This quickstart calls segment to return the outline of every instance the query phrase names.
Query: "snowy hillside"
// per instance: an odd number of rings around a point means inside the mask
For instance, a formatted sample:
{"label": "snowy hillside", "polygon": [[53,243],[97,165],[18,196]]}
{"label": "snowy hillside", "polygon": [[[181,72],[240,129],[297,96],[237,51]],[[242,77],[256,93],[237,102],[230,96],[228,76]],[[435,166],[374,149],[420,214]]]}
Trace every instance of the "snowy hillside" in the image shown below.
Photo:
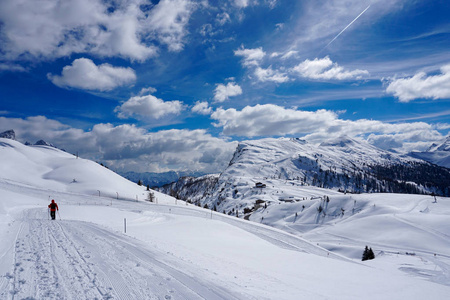
{"label": "snowy hillside", "polygon": [[28,146],[16,141],[8,139],[0,139],[0,156],[2,161],[0,167],[0,179],[10,183],[65,192],[80,193],[95,196],[103,196],[131,200],[143,200],[148,199],[148,194],[143,187],[124,179],[115,173],[100,165],[92,161],[79,158],[73,155],[53,147],[40,145]]}
{"label": "snowy hillside", "polygon": [[435,193],[444,194],[450,180],[450,173],[447,169],[431,166],[428,162],[407,157],[403,157],[377,148],[364,141],[359,141],[346,137],[342,137],[317,146],[301,140],[282,138],[241,142],[229,166],[221,176],[226,177],[248,177],[257,178],[261,181],[268,179],[295,180],[301,184],[354,192],[431,192],[429,186]]}
{"label": "snowy hillside", "polygon": [[412,152],[409,154],[413,157],[425,160],[433,163],[437,165],[443,166],[450,169],[450,136],[444,140],[440,143],[434,144],[426,151],[422,152]]}
{"label": "snowy hillside", "polygon": [[424,193],[442,195],[450,195],[450,170],[442,167],[436,166],[422,160],[397,155],[377,148],[365,142],[345,137],[316,146],[299,139],[265,139],[240,143],[228,167],[216,180],[203,183],[204,189],[198,189],[203,177],[189,180],[197,182],[194,190],[190,190],[192,184],[174,183],[159,189],[167,194],[176,195],[182,199],[226,213],[235,215],[239,211],[252,209],[257,201],[269,205],[307,197],[302,188],[313,186],[326,188],[315,197],[327,194],[335,195],[339,192],[361,193],[365,192]]}
{"label": "snowy hillside", "polygon": [[[291,184],[297,181],[266,178],[266,188],[239,189],[236,193],[247,192],[261,199],[273,200],[266,209],[263,202],[249,216],[252,222],[197,207],[156,192],[157,203],[143,202],[147,191],[97,164],[46,146],[26,146],[14,141],[0,138],[0,270],[0,299],[261,299],[447,299],[450,289],[450,202],[448,198],[417,195],[372,194],[345,195],[334,190]],[[56,222],[48,219],[47,207],[50,197],[56,200],[60,208]],[[360,262],[365,245],[374,249],[375,260]],[[275,195],[280,189],[269,186],[283,183],[284,196]]]}

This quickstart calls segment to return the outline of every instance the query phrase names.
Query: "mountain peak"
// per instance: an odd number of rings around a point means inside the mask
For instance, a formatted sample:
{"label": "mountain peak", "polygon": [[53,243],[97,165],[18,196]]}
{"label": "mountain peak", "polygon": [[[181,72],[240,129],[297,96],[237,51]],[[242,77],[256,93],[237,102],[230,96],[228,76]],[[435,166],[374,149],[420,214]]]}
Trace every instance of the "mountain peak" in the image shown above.
{"label": "mountain peak", "polygon": [[46,146],[55,147],[55,146],[41,139],[42,140],[37,141],[34,145],[42,146]]}
{"label": "mountain peak", "polygon": [[435,143],[425,152],[443,151],[445,151],[450,152],[450,135],[443,140],[439,143]]}
{"label": "mountain peak", "polygon": [[0,133],[0,138],[5,138],[13,140],[16,140],[15,135],[15,131],[11,129],[12,130],[3,131],[5,132]]}

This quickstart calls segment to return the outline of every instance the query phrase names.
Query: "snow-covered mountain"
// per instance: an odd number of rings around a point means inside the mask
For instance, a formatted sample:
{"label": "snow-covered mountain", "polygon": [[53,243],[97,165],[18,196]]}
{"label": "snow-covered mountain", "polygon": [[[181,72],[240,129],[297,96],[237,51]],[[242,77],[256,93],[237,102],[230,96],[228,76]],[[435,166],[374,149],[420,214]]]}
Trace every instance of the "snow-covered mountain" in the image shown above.
{"label": "snow-covered mountain", "polygon": [[[211,174],[198,177],[185,176],[174,182],[165,185],[157,189],[157,190],[174,197],[180,199],[194,203],[200,204],[201,199],[206,199],[210,197],[214,194],[217,183],[220,176],[219,174]],[[207,203],[205,203],[207,208]]]}
{"label": "snow-covered mountain", "polygon": [[450,169],[450,136],[449,136],[440,143],[436,143],[431,146],[424,152],[419,152],[415,151],[408,154],[413,157],[425,160],[430,162]]}
{"label": "snow-covered mountain", "polygon": [[16,139],[15,132],[14,130],[9,130],[5,131],[1,133],[0,134],[0,138],[4,138],[14,140]]}
{"label": "snow-covered mountain", "polygon": [[[280,138],[240,142],[227,169],[214,181],[209,180],[203,184],[204,190],[197,187],[202,178],[190,179],[186,185],[182,182],[165,186],[160,190],[169,194],[181,196],[181,199],[193,202],[201,206],[215,207],[219,211],[236,214],[235,210],[251,209],[256,201],[268,204],[303,198],[302,187],[314,186],[343,192],[357,193],[368,192],[423,193],[443,195],[449,195],[450,170],[411,157],[398,155],[375,147],[363,141],[357,141],[345,136],[316,146],[299,139]],[[195,190],[189,191],[192,181],[196,181]]]}
{"label": "snow-covered mountain", "polygon": [[[151,203],[141,198],[147,191],[98,164],[47,146],[26,146],[10,139],[0,139],[0,299],[267,299],[447,299],[450,291],[450,202],[448,198],[413,195],[380,193],[374,194],[344,194],[334,190],[299,184],[296,180],[262,178],[264,182],[248,190],[243,186],[236,187],[236,195],[246,193],[266,202],[255,201],[255,209],[245,215],[253,222],[194,206],[155,191],[157,202]],[[59,205],[58,221],[48,220],[47,205],[53,197]],[[366,244],[374,250],[375,260],[360,262]],[[240,171],[238,167],[245,155],[235,158],[228,174]],[[202,180],[222,184],[223,177],[207,176]],[[205,189],[201,182],[185,179],[185,184],[191,184],[201,190]],[[139,201],[131,201],[136,193]],[[117,200],[116,191],[122,196]]]}

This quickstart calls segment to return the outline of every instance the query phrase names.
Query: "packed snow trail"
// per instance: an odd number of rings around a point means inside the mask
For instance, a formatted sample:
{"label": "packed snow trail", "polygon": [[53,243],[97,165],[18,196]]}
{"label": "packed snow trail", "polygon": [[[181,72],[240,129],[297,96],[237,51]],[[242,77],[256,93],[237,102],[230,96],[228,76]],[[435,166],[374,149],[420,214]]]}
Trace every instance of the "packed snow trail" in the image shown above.
{"label": "packed snow trail", "polygon": [[10,299],[42,299],[46,298],[55,299],[235,299],[242,298],[243,295],[235,295],[213,282],[206,282],[205,278],[199,279],[192,274],[184,273],[189,269],[183,267],[182,262],[175,260],[168,262],[167,254],[151,249],[143,243],[123,235],[116,234],[91,223],[79,221],[56,221],[35,218],[43,213],[42,209],[28,210],[28,216],[23,220],[16,240],[13,273],[7,275],[10,281],[9,296],[4,292],[0,293],[1,298],[10,297]]}

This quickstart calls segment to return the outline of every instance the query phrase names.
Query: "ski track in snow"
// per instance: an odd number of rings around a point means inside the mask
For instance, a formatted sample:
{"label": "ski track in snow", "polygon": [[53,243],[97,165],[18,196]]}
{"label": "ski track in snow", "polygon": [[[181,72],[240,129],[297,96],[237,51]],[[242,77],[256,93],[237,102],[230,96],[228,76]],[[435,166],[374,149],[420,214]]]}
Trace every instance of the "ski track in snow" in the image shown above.
{"label": "ski track in snow", "polygon": [[9,295],[0,292],[0,298],[7,297],[11,299],[199,299],[241,299],[224,288],[212,282],[203,282],[205,279],[196,279],[195,275],[185,273],[182,263],[175,261],[170,264],[157,258],[164,255],[131,238],[111,232],[94,224],[80,221],[56,221],[37,219],[35,215],[42,214],[42,210],[32,209],[23,221],[15,243],[15,253],[13,271],[6,276],[10,281]]}

